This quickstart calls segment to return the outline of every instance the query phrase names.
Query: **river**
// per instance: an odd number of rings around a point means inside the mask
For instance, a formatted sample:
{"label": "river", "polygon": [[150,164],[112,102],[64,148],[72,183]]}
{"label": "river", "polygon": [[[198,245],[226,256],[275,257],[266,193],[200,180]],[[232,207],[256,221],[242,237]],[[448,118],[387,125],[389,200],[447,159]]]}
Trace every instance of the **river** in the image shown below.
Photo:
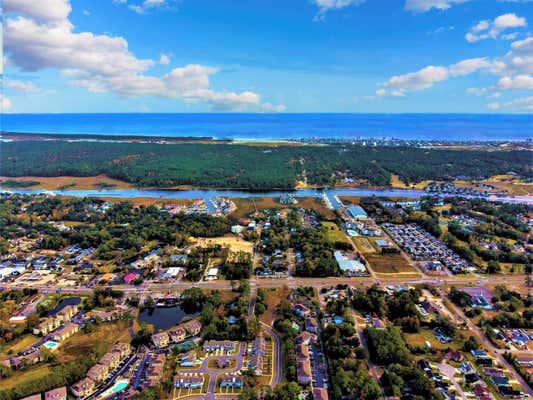
{"label": "river", "polygon": [[[336,188],[327,190],[315,189],[299,189],[292,191],[277,191],[255,192],[251,191],[194,189],[188,190],[160,190],[140,189],[64,190],[46,190],[42,189],[36,190],[28,189],[2,190],[3,193],[24,194],[32,195],[42,194],[82,197],[97,197],[120,198],[126,199],[139,197],[169,199],[204,199],[209,202],[213,198],[218,196],[232,198],[273,197],[279,197],[290,193],[295,197],[322,197],[325,193],[328,197],[343,196],[366,197],[376,196],[391,197],[418,198],[428,194],[422,190],[410,189],[382,189],[360,188]],[[485,198],[490,201],[497,201],[528,204],[533,206],[533,196],[492,196]],[[443,195],[447,197],[454,195]]]}

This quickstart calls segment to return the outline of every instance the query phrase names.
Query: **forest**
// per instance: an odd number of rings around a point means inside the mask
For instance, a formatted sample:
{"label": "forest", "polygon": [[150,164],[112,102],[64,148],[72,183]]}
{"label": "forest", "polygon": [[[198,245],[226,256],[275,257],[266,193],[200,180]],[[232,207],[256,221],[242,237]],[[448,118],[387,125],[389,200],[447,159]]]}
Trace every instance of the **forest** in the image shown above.
{"label": "forest", "polygon": [[321,146],[301,145],[261,145],[184,143],[178,144],[45,141],[15,141],[3,144],[0,156],[0,175],[8,177],[35,176],[53,177],[58,176],[88,177],[102,174],[131,183],[139,187],[158,187],[165,188],[182,185],[219,188],[239,188],[252,190],[293,189],[299,180],[306,179],[309,184],[320,185],[335,185],[345,176],[366,181],[368,185],[385,186],[390,184],[391,174],[396,174],[404,183],[411,184],[426,180],[452,180],[456,178],[477,179],[512,172],[520,176],[529,176],[532,172],[530,151],[495,151],[432,149],[409,147],[372,147],[346,144]]}

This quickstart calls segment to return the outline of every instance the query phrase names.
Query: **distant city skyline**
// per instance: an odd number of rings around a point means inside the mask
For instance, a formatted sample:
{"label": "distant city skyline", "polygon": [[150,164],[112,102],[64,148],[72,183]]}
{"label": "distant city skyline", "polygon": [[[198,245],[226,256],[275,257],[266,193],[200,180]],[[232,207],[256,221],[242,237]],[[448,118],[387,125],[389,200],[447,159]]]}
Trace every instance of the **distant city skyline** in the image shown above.
{"label": "distant city skyline", "polygon": [[2,111],[17,113],[110,112],[251,112],[435,113],[533,113],[533,0],[272,0],[266,1],[164,0],[3,0]]}

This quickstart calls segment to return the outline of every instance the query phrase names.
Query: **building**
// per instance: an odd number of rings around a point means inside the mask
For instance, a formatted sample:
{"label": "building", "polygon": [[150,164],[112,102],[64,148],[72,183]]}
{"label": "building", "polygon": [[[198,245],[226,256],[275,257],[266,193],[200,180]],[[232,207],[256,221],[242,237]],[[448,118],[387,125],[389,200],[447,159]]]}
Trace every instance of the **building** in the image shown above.
{"label": "building", "polygon": [[323,388],[314,388],[313,391],[313,399],[316,400],[327,400],[329,399],[327,390]]}
{"label": "building", "polygon": [[76,383],[70,387],[70,389],[73,395],[78,398],[82,398],[86,397],[95,391],[95,382],[89,378],[84,378]]}
{"label": "building", "polygon": [[243,387],[244,386],[244,382],[241,376],[229,374],[225,374],[221,376],[220,381],[220,388],[232,388],[239,389]]}
{"label": "building", "polygon": [[80,331],[80,326],[77,324],[72,323],[68,323],[63,326],[53,333],[52,339],[55,341],[60,342],[67,339],[76,333]]}
{"label": "building", "polygon": [[231,341],[223,341],[209,340],[211,341],[206,341],[203,346],[204,351],[208,352],[223,351],[227,352],[232,351],[235,349],[235,343]]}
{"label": "building", "polygon": [[47,319],[43,321],[36,326],[34,327],[32,331],[34,335],[38,335],[45,336],[60,325],[59,320],[58,320],[54,318],[47,318]]}
{"label": "building", "polygon": [[44,396],[44,400],[67,400],[67,391],[66,387],[62,387],[53,390],[47,391]]}
{"label": "building", "polygon": [[175,327],[171,329],[170,329],[168,333],[170,338],[172,342],[180,342],[184,341],[187,335],[186,331],[184,328],[180,327]]}
{"label": "building", "polygon": [[303,318],[307,317],[310,313],[310,311],[307,307],[299,303],[292,306],[292,312],[299,316]]}
{"label": "building", "polygon": [[180,373],[176,377],[174,381],[174,386],[177,388],[193,389],[202,388],[204,383],[204,378],[203,374],[201,375],[193,375]]}
{"label": "building", "polygon": [[167,332],[160,332],[162,333],[153,334],[152,337],[152,341],[157,348],[164,348],[168,346],[170,340],[169,336]]}
{"label": "building", "polygon": [[115,344],[110,351],[118,355],[121,360],[131,353],[131,346],[130,344],[125,342]]}
{"label": "building", "polygon": [[249,364],[250,369],[253,369],[257,375],[262,375],[263,369],[264,357],[266,353],[266,343],[264,337],[261,332],[255,340],[252,347],[252,357]]}
{"label": "building", "polygon": [[219,269],[215,267],[209,269],[205,278],[207,280],[216,280],[218,279],[218,275]]}
{"label": "building", "polygon": [[78,310],[79,305],[68,305],[62,309],[56,314],[56,318],[63,322],[66,322],[73,318],[76,314]]}
{"label": "building", "polygon": [[148,367],[145,376],[145,380],[142,386],[144,390],[154,387],[158,386],[160,383],[163,375],[164,365],[166,358],[165,354],[150,354],[150,355],[147,361]]}
{"label": "building", "polygon": [[358,205],[352,205],[354,204],[347,206],[347,209],[351,217],[355,219],[367,219],[368,215],[362,207]]}
{"label": "building", "polygon": [[199,320],[191,320],[184,324],[183,326],[189,336],[195,336],[201,333],[202,326]]}
{"label": "building", "polygon": [[99,364],[101,364],[108,367],[109,370],[114,370],[119,365],[121,360],[118,354],[113,352],[108,352],[110,353],[106,353],[99,361]]}
{"label": "building", "polygon": [[108,366],[100,364],[96,364],[88,370],[87,375],[87,377],[96,382],[101,382],[105,380],[109,375],[109,370]]}
{"label": "building", "polygon": [[311,317],[307,317],[305,321],[305,330],[312,333],[317,333],[317,332],[318,325],[316,319]]}
{"label": "building", "polygon": [[346,256],[343,252],[339,251],[335,251],[334,256],[342,272],[346,275],[355,275],[366,274],[367,271],[365,265],[358,260],[351,259]]}
{"label": "building", "polygon": [[305,343],[297,343],[296,346],[297,375],[297,380],[299,384],[303,385],[307,385],[311,383],[312,379],[311,367],[310,362],[310,355],[308,347]]}

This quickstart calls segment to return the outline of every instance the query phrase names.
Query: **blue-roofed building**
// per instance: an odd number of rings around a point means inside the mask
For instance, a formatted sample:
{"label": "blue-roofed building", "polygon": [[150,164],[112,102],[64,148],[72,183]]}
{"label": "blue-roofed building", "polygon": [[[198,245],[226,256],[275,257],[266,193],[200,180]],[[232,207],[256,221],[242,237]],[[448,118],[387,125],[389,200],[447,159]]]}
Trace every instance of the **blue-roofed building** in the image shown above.
{"label": "blue-roofed building", "polygon": [[368,215],[362,207],[358,205],[349,205],[347,208],[352,218],[359,219],[367,219]]}
{"label": "blue-roofed building", "polygon": [[334,256],[342,272],[346,275],[356,275],[368,273],[367,272],[365,265],[358,260],[351,259],[347,257],[340,251],[335,251]]}

